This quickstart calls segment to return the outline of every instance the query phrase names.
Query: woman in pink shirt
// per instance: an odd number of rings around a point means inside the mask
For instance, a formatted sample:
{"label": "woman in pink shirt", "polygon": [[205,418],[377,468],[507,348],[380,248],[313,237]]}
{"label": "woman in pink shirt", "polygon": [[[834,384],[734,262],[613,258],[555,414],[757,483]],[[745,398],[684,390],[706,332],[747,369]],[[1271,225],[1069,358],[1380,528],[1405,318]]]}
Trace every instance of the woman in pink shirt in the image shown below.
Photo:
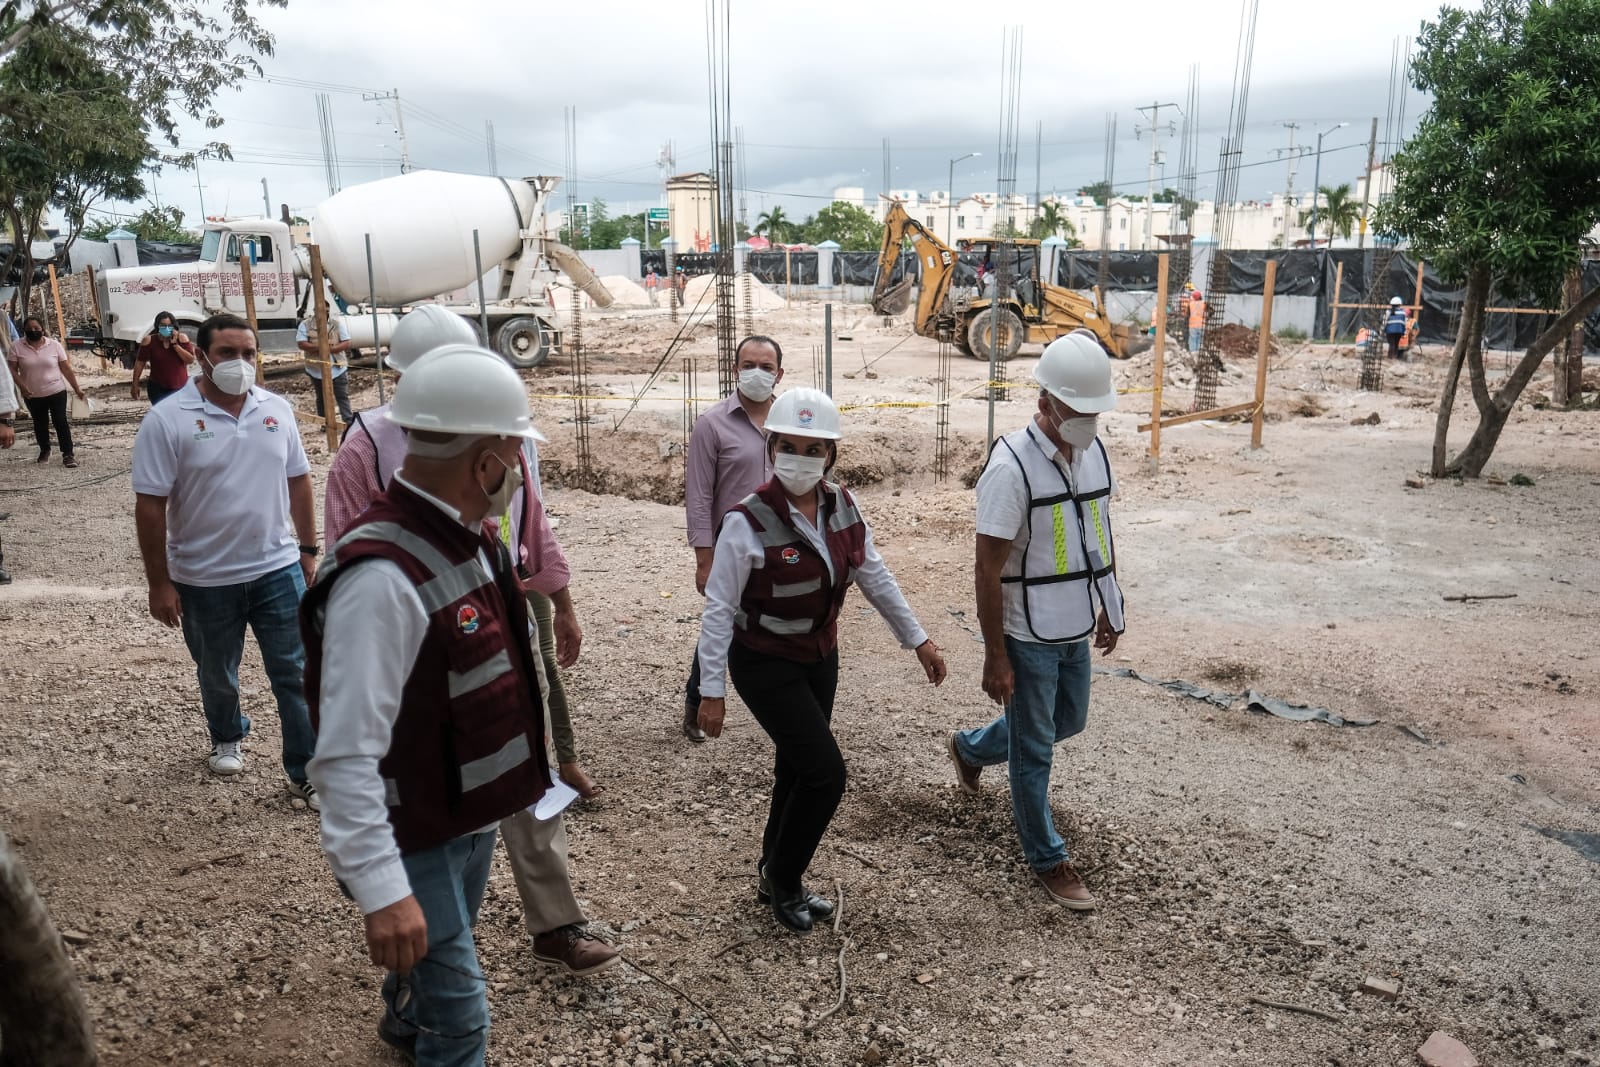
{"label": "woman in pink shirt", "polygon": [[67,416],[67,388],[81,399],[86,398],[60,342],[46,336],[43,320],[36,316],[28,316],[23,322],[23,337],[11,346],[7,357],[32,418],[38,449],[37,463],[47,462],[50,456],[49,425],[53,421],[64,464],[68,468],[76,468],[71,431]]}

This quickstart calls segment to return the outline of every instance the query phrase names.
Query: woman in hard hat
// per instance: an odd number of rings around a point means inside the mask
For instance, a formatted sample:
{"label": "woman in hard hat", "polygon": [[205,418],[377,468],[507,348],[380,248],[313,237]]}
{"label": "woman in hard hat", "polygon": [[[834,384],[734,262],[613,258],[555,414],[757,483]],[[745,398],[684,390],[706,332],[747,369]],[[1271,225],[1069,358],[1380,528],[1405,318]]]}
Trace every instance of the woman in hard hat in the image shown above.
{"label": "woman in hard hat", "polygon": [[724,664],[739,694],[776,746],[773,792],[758,871],[758,896],[788,929],[804,932],[834,912],[833,903],[803,887],[802,878],[843,794],[846,770],[830,726],[838,674],[837,621],[850,584],[856,583],[905,648],[914,649],[928,679],[937,687],[946,677],[945,661],[918,622],[873,543],[872,532],[849,492],[825,478],[836,462],[841,435],[838,408],[821,390],[800,387],[780,395],[764,423],[775,477],[731,510],[723,520],[707,585],[699,649],[701,673],[700,726],[709,737],[720,737],[725,713]]}
{"label": "woman in hard hat", "polygon": [[1405,356],[1402,352],[1402,342],[1406,337],[1409,326],[1409,314],[1400,295],[1391,298],[1389,311],[1385,319],[1383,331],[1388,345],[1388,354],[1391,359],[1404,360]]}

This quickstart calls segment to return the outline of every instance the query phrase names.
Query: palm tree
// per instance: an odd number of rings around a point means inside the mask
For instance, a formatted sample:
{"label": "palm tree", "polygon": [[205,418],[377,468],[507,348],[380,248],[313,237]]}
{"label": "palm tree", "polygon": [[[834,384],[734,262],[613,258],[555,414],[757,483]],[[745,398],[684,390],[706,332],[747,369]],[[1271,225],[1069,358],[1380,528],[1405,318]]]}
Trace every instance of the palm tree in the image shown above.
{"label": "palm tree", "polygon": [[[1347,183],[1331,188],[1323,185],[1318,191],[1320,205],[1315,211],[1317,222],[1327,226],[1327,238],[1330,243],[1336,230],[1344,238],[1348,239],[1361,216],[1361,205],[1353,199],[1351,185]],[[1303,226],[1308,224],[1313,213],[1309,209],[1301,212],[1299,223]]]}
{"label": "palm tree", "polygon": [[786,243],[792,239],[794,224],[786,215],[782,206],[775,206],[759,216],[753,232],[766,236],[773,243]]}
{"label": "palm tree", "polygon": [[1071,229],[1070,221],[1062,211],[1058,202],[1049,200],[1041,205],[1038,216],[1031,227],[1033,237],[1041,239],[1048,236],[1057,235],[1065,228]]}

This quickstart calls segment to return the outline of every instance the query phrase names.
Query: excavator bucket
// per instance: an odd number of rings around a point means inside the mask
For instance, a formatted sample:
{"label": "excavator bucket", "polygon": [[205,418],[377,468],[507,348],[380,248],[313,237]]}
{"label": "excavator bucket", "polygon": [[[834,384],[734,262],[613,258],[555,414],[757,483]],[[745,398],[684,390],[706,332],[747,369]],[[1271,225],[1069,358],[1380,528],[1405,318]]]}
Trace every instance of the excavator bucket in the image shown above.
{"label": "excavator bucket", "polygon": [[910,305],[911,293],[915,279],[909,276],[889,286],[872,301],[873,310],[879,315],[895,315],[905,312]]}
{"label": "excavator bucket", "polygon": [[1127,359],[1145,351],[1153,346],[1153,339],[1144,331],[1126,324],[1116,324],[1111,327],[1113,343],[1110,354],[1115,358]]}

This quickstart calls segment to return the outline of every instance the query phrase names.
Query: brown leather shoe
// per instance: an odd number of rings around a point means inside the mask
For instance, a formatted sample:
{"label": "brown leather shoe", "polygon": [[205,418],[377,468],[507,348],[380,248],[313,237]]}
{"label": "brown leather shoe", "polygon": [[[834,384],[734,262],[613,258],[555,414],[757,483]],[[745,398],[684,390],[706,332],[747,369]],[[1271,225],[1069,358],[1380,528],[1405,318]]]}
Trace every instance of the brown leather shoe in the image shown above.
{"label": "brown leather shoe", "polygon": [[1096,902],[1080,875],[1069,861],[1063,861],[1049,871],[1034,872],[1051,898],[1060,905],[1071,910],[1094,910]]}
{"label": "brown leather shoe", "polygon": [[956,733],[950,733],[947,740],[947,749],[948,755],[954,766],[959,789],[964,793],[974,796],[980,795],[979,777],[981,773],[981,768],[967,763],[961,756],[956,741]]}
{"label": "brown leather shoe", "polygon": [[603,971],[620,962],[620,952],[591,933],[581,924],[570,924],[536,936],[533,940],[533,955],[540,961],[563,966],[573,976],[587,976]]}
{"label": "brown leather shoe", "polygon": [[682,728],[684,736],[690,741],[698,744],[707,741],[707,736],[700,727],[698,721],[698,708],[686,704]]}

